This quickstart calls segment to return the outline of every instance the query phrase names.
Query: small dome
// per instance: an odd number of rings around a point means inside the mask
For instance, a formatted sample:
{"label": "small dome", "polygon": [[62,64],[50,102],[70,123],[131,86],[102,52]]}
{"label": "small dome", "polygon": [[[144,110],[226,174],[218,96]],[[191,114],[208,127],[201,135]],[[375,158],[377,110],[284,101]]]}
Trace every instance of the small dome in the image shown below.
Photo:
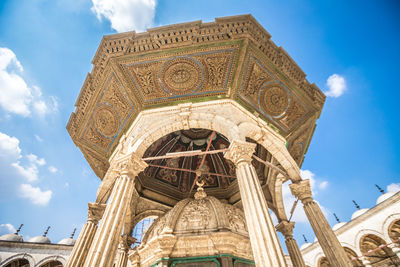
{"label": "small dome", "polygon": [[353,213],[351,218],[352,220],[368,211],[368,209],[361,209],[359,210],[358,210]]}
{"label": "small dome", "polygon": [[66,238],[62,239],[62,240],[58,242],[58,244],[63,245],[68,245],[73,246],[75,244],[76,240],[72,238]]}
{"label": "small dome", "polygon": [[12,233],[8,234],[7,234],[0,236],[0,240],[3,241],[10,241],[19,242],[23,242],[23,240],[22,236]]}
{"label": "small dome", "polygon": [[27,242],[38,243],[50,244],[51,242],[49,238],[45,236],[37,236],[32,238]]}
{"label": "small dome", "polygon": [[340,228],[346,224],[346,222],[342,222],[335,224],[332,228],[333,231],[335,231]]}
{"label": "small dome", "polygon": [[312,245],[312,243],[303,243],[305,244],[301,245],[300,250],[302,250]]}
{"label": "small dome", "polygon": [[379,196],[376,202],[376,206],[377,205],[381,203],[387,199],[393,196],[394,195],[396,194],[393,192],[388,192],[390,193],[381,194],[383,195]]}

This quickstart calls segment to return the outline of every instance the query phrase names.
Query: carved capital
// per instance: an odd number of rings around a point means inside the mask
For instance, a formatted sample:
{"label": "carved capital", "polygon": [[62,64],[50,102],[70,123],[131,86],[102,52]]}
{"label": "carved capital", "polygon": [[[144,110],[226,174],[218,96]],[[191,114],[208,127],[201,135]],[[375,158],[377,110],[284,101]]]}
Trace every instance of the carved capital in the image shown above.
{"label": "carved capital", "polygon": [[284,235],[286,239],[291,238],[293,235],[293,231],[295,223],[294,222],[282,221],[276,226],[276,229]]}
{"label": "carved capital", "polygon": [[102,217],[106,207],[106,204],[94,203],[88,203],[88,221],[93,223],[97,225],[98,222]]}
{"label": "carved capital", "polygon": [[294,196],[300,199],[303,203],[304,204],[306,204],[312,201],[312,193],[310,184],[310,180],[306,179],[308,180],[302,180],[298,182],[290,184],[289,186],[291,191]]}
{"label": "carved capital", "polygon": [[252,159],[252,156],[255,151],[256,144],[254,143],[244,142],[246,141],[233,140],[229,147],[229,149],[226,153],[224,157],[230,160],[236,165],[237,165],[241,162],[246,162],[250,163]]}
{"label": "carved capital", "polygon": [[135,153],[131,153],[131,154],[126,155],[117,159],[113,165],[114,170],[122,175],[126,175],[133,178],[135,177],[148,166],[147,163],[142,160],[142,158],[138,157]]}
{"label": "carved capital", "polygon": [[136,238],[133,237],[126,234],[125,234],[121,236],[120,241],[120,248],[125,252],[127,252],[131,246],[132,244],[136,242]]}

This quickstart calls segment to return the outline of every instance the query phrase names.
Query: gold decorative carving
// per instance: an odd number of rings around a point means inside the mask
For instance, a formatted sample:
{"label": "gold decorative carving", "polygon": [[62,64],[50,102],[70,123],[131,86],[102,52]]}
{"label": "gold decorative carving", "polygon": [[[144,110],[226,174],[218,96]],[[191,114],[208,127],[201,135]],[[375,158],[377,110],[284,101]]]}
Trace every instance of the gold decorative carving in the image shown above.
{"label": "gold decorative carving", "polygon": [[264,111],[268,114],[274,117],[281,115],[285,112],[289,104],[289,99],[288,94],[285,89],[280,86],[276,84],[266,88],[263,93],[261,100],[261,106]]}
{"label": "gold decorative carving", "polygon": [[227,57],[225,56],[213,56],[215,57],[210,57],[206,58],[205,63],[207,67],[208,75],[208,81],[211,88],[222,88],[224,84],[225,72]]}
{"label": "gold decorative carving", "polygon": [[96,145],[105,150],[107,148],[111,141],[102,136],[101,135],[95,128],[91,123],[85,133],[84,138],[90,142],[91,143]]}
{"label": "gold decorative carving", "polygon": [[244,95],[249,96],[255,95],[261,88],[265,83],[272,80],[272,77],[260,66],[255,62],[253,62],[251,69],[251,71],[249,75],[250,77],[247,87],[244,93]]}
{"label": "gold decorative carving", "polygon": [[202,80],[202,71],[199,65],[193,60],[186,58],[176,58],[166,63],[164,67],[161,75],[163,84],[166,86],[166,90],[173,94],[177,95],[181,95],[186,94],[196,89],[201,84]]}
{"label": "gold decorative carving", "polygon": [[308,180],[302,180],[298,182],[290,184],[289,186],[291,191],[294,196],[300,199],[303,203],[307,203],[311,201],[312,201],[312,193],[310,184],[310,180],[306,179]]}
{"label": "gold decorative carving", "polygon": [[106,103],[111,104],[112,107],[116,109],[121,117],[122,121],[124,121],[127,116],[131,111],[133,107],[131,106],[127,97],[122,91],[115,77],[113,76],[110,81],[110,83],[108,87],[105,91],[103,98],[101,100],[102,103]]}
{"label": "gold decorative carving", "polygon": [[94,124],[98,132],[107,137],[111,137],[113,136],[118,132],[119,128],[119,120],[118,116],[115,111],[115,110],[108,106],[104,105],[102,105],[95,111],[94,118]]}
{"label": "gold decorative carving", "polygon": [[285,117],[281,120],[288,128],[290,128],[301,118],[302,118],[306,111],[303,106],[292,98],[291,100],[292,100],[287,112],[286,113]]}
{"label": "gold decorative carving", "polygon": [[255,151],[256,144],[254,143],[245,142],[245,141],[234,140],[230,145],[228,150],[225,155],[225,159],[226,158],[230,160],[236,165],[241,162],[244,161],[250,163],[252,160],[252,156]]}
{"label": "gold decorative carving", "polygon": [[155,89],[154,73],[152,68],[148,66],[141,68],[138,67],[134,68],[134,70],[138,79],[138,81],[143,93],[147,95],[152,94],[155,92],[156,88]]}

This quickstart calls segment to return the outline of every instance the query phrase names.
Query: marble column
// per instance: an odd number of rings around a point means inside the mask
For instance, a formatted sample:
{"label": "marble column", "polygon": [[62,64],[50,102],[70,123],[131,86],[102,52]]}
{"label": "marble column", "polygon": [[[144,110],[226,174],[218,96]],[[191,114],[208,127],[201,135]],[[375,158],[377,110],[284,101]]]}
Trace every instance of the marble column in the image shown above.
{"label": "marble column", "polygon": [[94,237],[96,232],[97,228],[98,221],[102,218],[104,211],[106,205],[97,203],[88,203],[88,219],[83,227],[75,245],[74,246],[69,258],[65,266],[68,267],[74,267],[83,266]]}
{"label": "marble column", "polygon": [[234,140],[231,144],[228,152],[226,152],[225,157],[233,162],[236,167],[236,174],[242,203],[246,219],[251,245],[256,266],[261,267],[274,267],[287,266],[284,257],[274,226],[271,219],[266,201],[257,175],[254,167],[251,163],[256,144],[242,141]]}
{"label": "marble column", "polygon": [[93,244],[90,249],[89,253],[84,265],[86,267],[90,267],[94,266],[99,267],[107,267],[111,266],[115,258],[119,240],[123,227],[125,215],[129,208],[135,187],[134,182],[135,177],[148,166],[141,158],[132,153],[121,158],[113,165],[119,175],[116,177],[112,192],[106,207],[103,218],[94,238]]}
{"label": "marble column", "polygon": [[393,243],[387,246],[396,254],[399,259],[400,259],[400,245],[397,243]]}
{"label": "marble column", "polygon": [[131,246],[136,240],[136,239],[126,234],[122,236],[121,237],[120,242],[120,246],[119,250],[117,263],[115,267],[125,267],[127,266],[128,258],[128,252]]}
{"label": "marble column", "polygon": [[328,260],[331,266],[344,267],[351,267],[352,265],[345,251],[341,245],[326,219],[321,210],[319,206],[313,199],[309,180],[303,180],[291,184],[290,188],[293,195],[298,198],[302,201],[304,210],[314,232],[324,253]]}
{"label": "marble column", "polygon": [[304,262],[304,260],[301,254],[300,250],[296,241],[293,237],[294,222],[282,221],[276,226],[276,229],[284,235],[287,248],[292,263],[294,267],[304,267],[306,266]]}

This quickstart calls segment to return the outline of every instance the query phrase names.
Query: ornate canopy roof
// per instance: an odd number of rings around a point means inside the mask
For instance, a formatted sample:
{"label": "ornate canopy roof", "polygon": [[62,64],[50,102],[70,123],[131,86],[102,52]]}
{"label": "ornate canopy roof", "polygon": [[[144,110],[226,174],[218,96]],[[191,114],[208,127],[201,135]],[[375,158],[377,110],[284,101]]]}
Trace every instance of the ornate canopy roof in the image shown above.
{"label": "ornate canopy roof", "polygon": [[216,99],[231,98],[267,122],[288,140],[288,149],[297,162],[301,164],[313,132],[315,121],[319,117],[325,98],[323,94],[317,87],[306,80],[306,76],[286,52],[271,41],[269,33],[250,15],[218,18],[214,22],[206,23],[199,21],[154,28],[142,33],[130,32],[104,36],[92,62],[94,67],[87,76],[75,105],[76,109],[71,115],[67,128],[74,142],[81,150],[96,174],[102,179],[109,166],[108,159],[117,145],[119,140],[140,112],[146,109],[186,102],[208,101]]}

